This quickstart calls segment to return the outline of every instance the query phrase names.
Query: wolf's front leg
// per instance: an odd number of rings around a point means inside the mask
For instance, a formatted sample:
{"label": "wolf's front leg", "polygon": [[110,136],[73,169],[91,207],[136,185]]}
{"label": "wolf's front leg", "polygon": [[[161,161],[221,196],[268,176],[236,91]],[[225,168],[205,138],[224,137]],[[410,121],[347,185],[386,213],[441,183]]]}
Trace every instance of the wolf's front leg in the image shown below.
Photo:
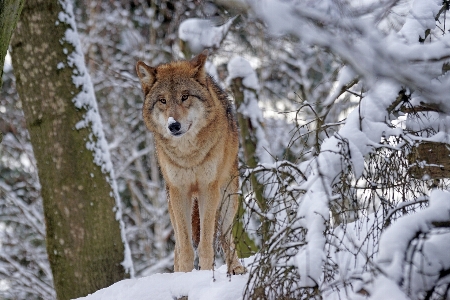
{"label": "wolf's front leg", "polygon": [[181,188],[169,186],[169,211],[171,220],[175,235],[175,247],[174,270],[176,272],[191,272],[194,268],[194,252],[191,240],[191,236],[192,226],[191,228],[192,201],[187,192],[187,188]]}
{"label": "wolf's front leg", "polygon": [[178,236],[177,231],[174,214],[173,215],[172,201],[170,201],[169,191],[168,187],[166,191],[167,195],[168,205],[168,210],[170,218],[174,233],[175,244],[174,251],[174,272],[178,272],[179,270],[179,266],[178,262],[179,256],[179,250],[178,248],[179,244],[177,241]]}
{"label": "wolf's front leg", "polygon": [[200,241],[198,246],[199,264],[201,270],[210,270],[213,268],[214,256],[214,247],[213,247],[216,222],[216,217],[218,206],[220,202],[220,195],[219,188],[217,183],[213,183],[199,189],[199,194],[198,201],[200,220]]}

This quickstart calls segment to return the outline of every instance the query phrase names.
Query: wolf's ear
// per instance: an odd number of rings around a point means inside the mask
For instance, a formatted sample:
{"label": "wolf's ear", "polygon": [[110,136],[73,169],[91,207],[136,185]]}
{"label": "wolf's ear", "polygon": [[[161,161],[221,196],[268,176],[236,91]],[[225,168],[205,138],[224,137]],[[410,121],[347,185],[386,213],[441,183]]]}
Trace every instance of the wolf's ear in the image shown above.
{"label": "wolf's ear", "polygon": [[206,49],[199,54],[190,60],[190,63],[194,71],[194,78],[198,80],[200,82],[204,84],[206,84],[206,76],[205,65],[208,54],[208,50]]}
{"label": "wolf's ear", "polygon": [[156,80],[156,68],[153,68],[147,65],[143,62],[142,61],[138,61],[136,65],[136,71],[139,78],[145,95],[149,92],[152,86]]}

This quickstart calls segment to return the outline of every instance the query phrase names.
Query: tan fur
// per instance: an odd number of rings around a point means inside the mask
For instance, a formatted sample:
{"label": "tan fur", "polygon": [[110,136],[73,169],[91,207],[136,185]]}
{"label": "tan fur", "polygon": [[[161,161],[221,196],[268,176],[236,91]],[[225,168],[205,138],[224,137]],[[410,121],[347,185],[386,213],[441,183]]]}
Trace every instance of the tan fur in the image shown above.
{"label": "tan fur", "polygon": [[[220,224],[222,246],[225,253],[229,274],[240,274],[246,271],[237,258],[231,228],[237,210],[238,170],[237,162],[238,146],[238,133],[230,102],[225,94],[205,71],[204,66],[208,54],[204,51],[190,61],[181,61],[160,65],[153,68],[140,61],[136,67],[145,96],[143,115],[146,126],[154,135],[159,163],[168,188],[169,211],[175,235],[175,252],[174,271],[189,272],[194,268],[194,250],[191,240],[198,245],[199,265],[202,270],[209,270],[213,268],[214,256],[214,240],[216,224]],[[179,124],[172,128],[173,132],[169,129],[175,119]]]}

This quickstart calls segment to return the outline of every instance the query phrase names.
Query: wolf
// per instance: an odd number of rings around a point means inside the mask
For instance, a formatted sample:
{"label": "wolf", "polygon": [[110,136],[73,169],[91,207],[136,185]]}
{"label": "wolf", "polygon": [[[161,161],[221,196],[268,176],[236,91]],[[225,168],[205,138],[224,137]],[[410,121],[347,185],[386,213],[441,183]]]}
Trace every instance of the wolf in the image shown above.
{"label": "wolf", "polygon": [[145,96],[142,114],[147,128],[153,133],[158,161],[167,187],[169,212],[175,236],[174,272],[188,272],[194,269],[194,247],[197,247],[200,270],[212,270],[214,261],[214,241],[217,229],[226,259],[228,274],[245,274],[245,269],[241,264],[237,256],[231,228],[238,208],[238,151],[239,143],[238,130],[233,108],[225,93],[205,70],[205,63],[209,52],[206,50],[190,60],[178,61],[151,67],[141,61],[137,62],[136,69]]}

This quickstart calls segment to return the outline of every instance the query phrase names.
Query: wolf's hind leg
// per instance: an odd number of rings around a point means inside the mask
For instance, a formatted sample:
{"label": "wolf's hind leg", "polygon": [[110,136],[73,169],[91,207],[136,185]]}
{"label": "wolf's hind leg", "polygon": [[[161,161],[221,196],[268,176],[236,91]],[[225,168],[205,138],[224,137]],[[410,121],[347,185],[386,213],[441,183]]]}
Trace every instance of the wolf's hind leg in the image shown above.
{"label": "wolf's hind leg", "polygon": [[238,207],[238,197],[236,193],[237,191],[238,180],[236,176],[236,179],[233,179],[232,186],[228,187],[228,190],[222,190],[222,194],[223,198],[221,203],[220,210],[221,228],[219,228],[221,231],[221,241],[225,256],[227,267],[227,274],[242,274],[246,272],[246,269],[240,263],[237,255],[237,251],[235,246],[232,228],[233,226]]}

